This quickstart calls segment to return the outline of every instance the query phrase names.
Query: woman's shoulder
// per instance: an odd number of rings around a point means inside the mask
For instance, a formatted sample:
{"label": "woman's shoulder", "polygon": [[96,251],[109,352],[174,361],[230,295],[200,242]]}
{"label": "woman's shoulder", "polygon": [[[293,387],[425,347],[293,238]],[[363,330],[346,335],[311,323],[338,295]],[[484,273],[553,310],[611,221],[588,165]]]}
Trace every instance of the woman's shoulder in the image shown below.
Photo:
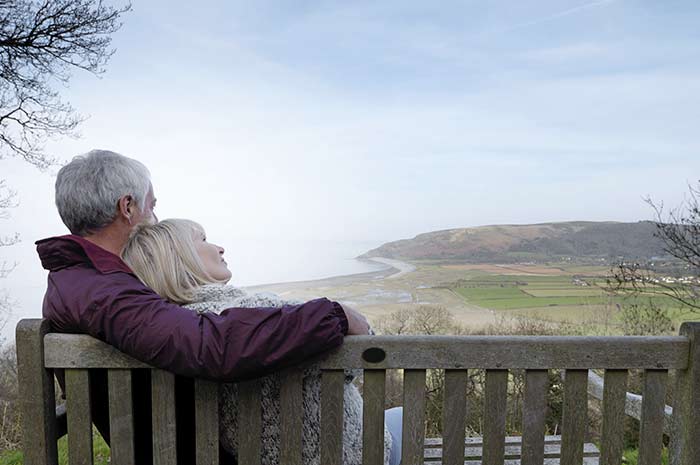
{"label": "woman's shoulder", "polygon": [[199,312],[219,312],[227,308],[234,306],[232,304],[235,300],[245,296],[245,292],[241,289],[235,286],[226,284],[207,284],[194,289],[192,295],[192,302],[184,306]]}

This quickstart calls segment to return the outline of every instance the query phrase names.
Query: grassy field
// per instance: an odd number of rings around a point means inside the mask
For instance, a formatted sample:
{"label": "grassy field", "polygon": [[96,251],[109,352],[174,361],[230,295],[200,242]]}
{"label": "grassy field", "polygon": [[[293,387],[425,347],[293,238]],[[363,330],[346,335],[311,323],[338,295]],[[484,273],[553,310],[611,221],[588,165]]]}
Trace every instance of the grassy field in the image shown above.
{"label": "grassy field", "polygon": [[604,289],[605,275],[610,271],[601,267],[582,266],[541,268],[539,274],[531,273],[514,274],[514,268],[480,267],[464,268],[464,275],[452,285],[451,289],[467,303],[505,314],[521,316],[540,320],[575,322],[601,320],[601,315],[605,313],[605,323],[615,324],[622,306],[653,304],[667,310],[676,324],[698,317],[681,310],[677,302],[670,298],[649,293],[626,297],[609,293]]}

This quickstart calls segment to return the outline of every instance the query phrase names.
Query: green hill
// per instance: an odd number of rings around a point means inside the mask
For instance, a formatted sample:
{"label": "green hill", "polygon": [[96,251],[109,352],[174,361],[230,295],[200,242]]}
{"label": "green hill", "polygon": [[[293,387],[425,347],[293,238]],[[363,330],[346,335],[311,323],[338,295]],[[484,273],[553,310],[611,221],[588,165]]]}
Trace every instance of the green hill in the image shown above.
{"label": "green hill", "polygon": [[634,223],[577,221],[573,222],[549,223],[526,225],[499,225],[452,229],[425,233],[412,238],[387,243],[364,254],[358,258],[382,257],[412,260],[449,260],[486,263],[499,262],[545,261],[566,259],[577,260],[601,260],[625,258],[629,260],[648,259],[665,255],[662,242],[654,236],[656,225],[648,220]]}

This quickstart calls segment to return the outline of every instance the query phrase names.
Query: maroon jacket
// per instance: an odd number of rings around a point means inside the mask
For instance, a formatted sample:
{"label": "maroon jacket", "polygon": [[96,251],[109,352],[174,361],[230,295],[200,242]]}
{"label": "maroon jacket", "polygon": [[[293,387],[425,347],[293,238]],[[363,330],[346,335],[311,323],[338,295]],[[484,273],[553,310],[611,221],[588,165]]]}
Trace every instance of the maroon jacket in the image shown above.
{"label": "maroon jacket", "polygon": [[42,314],[52,322],[55,331],[87,333],[150,365],[181,375],[225,381],[234,381],[257,377],[296,363],[341,344],[348,329],[348,323],[341,305],[323,298],[300,305],[261,309],[233,308],[225,310],[219,315],[211,313],[200,314],[170,303],[143,284],[120,258],[79,236],[69,235],[37,241],[37,250],[44,268],[50,271]]}

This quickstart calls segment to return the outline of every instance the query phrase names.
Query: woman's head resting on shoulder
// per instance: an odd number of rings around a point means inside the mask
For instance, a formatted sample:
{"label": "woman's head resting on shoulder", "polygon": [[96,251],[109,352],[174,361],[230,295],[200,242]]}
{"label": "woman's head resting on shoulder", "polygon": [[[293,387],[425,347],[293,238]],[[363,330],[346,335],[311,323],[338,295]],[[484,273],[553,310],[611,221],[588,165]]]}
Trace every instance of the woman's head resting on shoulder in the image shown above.
{"label": "woman's head resting on shoulder", "polygon": [[175,303],[184,304],[191,302],[194,290],[202,285],[216,283],[227,283],[232,276],[223,257],[224,249],[217,245],[207,242],[204,229],[196,222],[184,219],[167,219],[152,225],[142,224],[135,228],[122,252],[122,258],[142,281],[163,297]]}

